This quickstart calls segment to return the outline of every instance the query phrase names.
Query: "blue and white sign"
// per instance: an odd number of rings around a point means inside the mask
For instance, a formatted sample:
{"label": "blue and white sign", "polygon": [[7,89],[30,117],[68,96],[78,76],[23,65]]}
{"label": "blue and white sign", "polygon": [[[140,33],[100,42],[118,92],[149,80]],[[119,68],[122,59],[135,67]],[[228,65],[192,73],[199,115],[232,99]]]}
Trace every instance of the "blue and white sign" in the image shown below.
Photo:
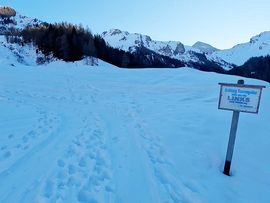
{"label": "blue and white sign", "polygon": [[228,84],[224,83],[220,83],[221,86],[219,104],[219,109],[229,110],[242,112],[253,113],[258,113],[261,96],[263,86],[248,85]]}

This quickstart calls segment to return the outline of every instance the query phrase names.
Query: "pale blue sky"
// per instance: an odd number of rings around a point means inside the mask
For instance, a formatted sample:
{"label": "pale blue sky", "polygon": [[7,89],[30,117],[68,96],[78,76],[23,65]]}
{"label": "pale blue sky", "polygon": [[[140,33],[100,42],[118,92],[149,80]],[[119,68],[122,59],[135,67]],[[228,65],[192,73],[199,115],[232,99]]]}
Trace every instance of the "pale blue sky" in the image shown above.
{"label": "pale blue sky", "polygon": [[229,48],[239,43],[249,41],[249,38],[261,32],[270,30],[270,0],[132,0],[58,0],[45,0],[41,1],[35,0],[1,0],[0,5],[9,5],[13,7],[22,14],[31,17],[35,17],[48,22],[55,22],[66,21],[79,24],[80,22],[85,26],[89,26],[93,33],[99,33],[112,28],[118,28],[125,31],[141,33],[149,35],[152,39],[159,40],[175,40],[180,41],[187,45],[191,45],[198,41],[209,43],[218,48]]}

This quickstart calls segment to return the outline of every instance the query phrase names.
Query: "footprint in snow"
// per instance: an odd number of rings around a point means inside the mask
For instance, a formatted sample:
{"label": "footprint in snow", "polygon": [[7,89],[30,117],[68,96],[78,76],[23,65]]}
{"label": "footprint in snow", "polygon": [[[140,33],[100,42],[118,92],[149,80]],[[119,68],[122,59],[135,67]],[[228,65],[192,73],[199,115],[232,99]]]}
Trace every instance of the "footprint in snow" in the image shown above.
{"label": "footprint in snow", "polygon": [[13,134],[9,134],[8,137],[8,139],[10,139],[14,138],[14,135]]}
{"label": "footprint in snow", "polygon": [[11,156],[11,152],[9,151],[8,151],[3,154],[3,158],[6,159],[10,157]]}
{"label": "footprint in snow", "polygon": [[65,162],[61,159],[60,158],[57,162],[57,165],[62,168],[63,167],[65,167]]}
{"label": "footprint in snow", "polygon": [[5,145],[1,147],[1,151],[5,150],[6,148],[7,150],[7,146]]}

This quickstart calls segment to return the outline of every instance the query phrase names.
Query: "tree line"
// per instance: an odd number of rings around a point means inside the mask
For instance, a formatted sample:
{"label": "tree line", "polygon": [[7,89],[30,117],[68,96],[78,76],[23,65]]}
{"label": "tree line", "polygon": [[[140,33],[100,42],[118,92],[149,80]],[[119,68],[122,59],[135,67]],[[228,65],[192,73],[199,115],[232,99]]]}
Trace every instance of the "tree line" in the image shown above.
{"label": "tree line", "polygon": [[180,67],[185,65],[181,61],[157,54],[143,47],[139,47],[134,53],[126,52],[122,50],[114,48],[108,45],[100,35],[93,35],[89,29],[84,28],[80,25],[75,25],[68,23],[63,23],[49,24],[45,23],[38,26],[28,27],[20,31],[18,30],[14,30],[6,35],[7,41],[13,43],[20,43],[22,46],[26,43],[33,43],[37,48],[37,52],[40,51],[46,56],[52,55],[56,58],[72,62],[80,60],[87,56],[99,58],[100,59],[119,67],[133,68],[144,67]]}
{"label": "tree line", "polygon": [[236,75],[238,75],[246,77],[260,79],[265,81],[270,82],[270,55],[267,56],[255,57],[250,58],[247,62],[246,62],[242,65],[238,67],[236,67],[229,71],[229,74]]}

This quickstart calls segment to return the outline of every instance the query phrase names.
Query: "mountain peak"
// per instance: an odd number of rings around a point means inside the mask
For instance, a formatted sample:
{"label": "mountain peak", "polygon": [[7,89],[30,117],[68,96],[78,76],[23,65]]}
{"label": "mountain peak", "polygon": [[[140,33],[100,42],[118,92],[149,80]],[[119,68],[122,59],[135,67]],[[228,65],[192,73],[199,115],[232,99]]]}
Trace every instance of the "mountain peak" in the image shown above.
{"label": "mountain peak", "polygon": [[16,16],[16,10],[10,7],[6,6],[0,6],[0,18],[8,18]]}
{"label": "mountain peak", "polygon": [[212,54],[214,52],[218,50],[218,49],[206,43],[199,41],[198,41],[191,47],[198,49],[203,52],[208,54]]}
{"label": "mountain peak", "polygon": [[245,43],[239,44],[230,49],[215,52],[213,55],[223,59],[225,61],[239,66],[244,64],[246,61],[252,57],[255,57],[266,56],[270,54],[270,31],[265,31],[251,38],[249,42]]}
{"label": "mountain peak", "polygon": [[262,42],[266,43],[264,42],[270,42],[270,31],[266,31],[261,33],[260,34],[255,36],[250,39],[250,43]]}
{"label": "mountain peak", "polygon": [[130,33],[126,31],[122,31],[119,29],[111,29],[108,31],[106,31],[102,33],[103,36],[110,35],[108,36],[123,35],[129,35]]}

